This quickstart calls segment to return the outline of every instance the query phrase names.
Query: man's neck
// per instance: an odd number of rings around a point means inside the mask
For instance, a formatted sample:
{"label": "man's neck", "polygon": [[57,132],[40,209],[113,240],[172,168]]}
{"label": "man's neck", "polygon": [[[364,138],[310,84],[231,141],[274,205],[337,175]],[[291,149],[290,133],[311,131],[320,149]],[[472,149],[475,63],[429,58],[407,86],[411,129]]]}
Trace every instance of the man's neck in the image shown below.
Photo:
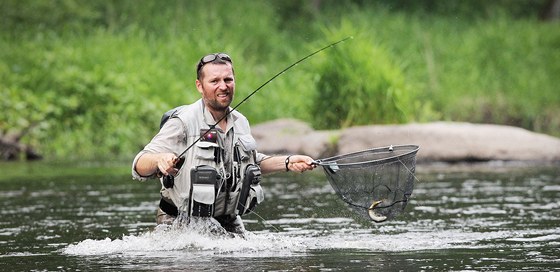
{"label": "man's neck", "polygon": [[[218,122],[217,125],[219,127],[224,131],[226,131],[227,127],[227,116],[228,110],[224,111],[226,112],[218,111],[213,111],[209,110],[216,123],[217,122]],[[217,121],[220,120],[219,122]]]}

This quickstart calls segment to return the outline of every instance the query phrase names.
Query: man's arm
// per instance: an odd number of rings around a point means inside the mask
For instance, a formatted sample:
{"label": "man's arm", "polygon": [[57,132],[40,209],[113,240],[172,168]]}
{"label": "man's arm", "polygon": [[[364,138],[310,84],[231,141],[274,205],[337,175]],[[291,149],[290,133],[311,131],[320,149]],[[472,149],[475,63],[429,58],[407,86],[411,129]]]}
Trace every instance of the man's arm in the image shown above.
{"label": "man's arm", "polygon": [[176,174],[177,170],[173,168],[174,163],[177,159],[175,153],[180,154],[182,147],[176,143],[185,138],[184,132],[184,128],[181,121],[177,118],[171,118],[165,124],[158,133],[135,158],[133,161],[132,170],[133,178],[139,180],[155,177],[158,171],[165,175],[170,174]]}
{"label": "man's arm", "polygon": [[137,173],[140,175],[145,177],[154,175],[158,170],[164,175],[175,175],[178,170],[174,166],[177,160],[177,156],[172,153],[144,153],[138,160],[135,167]]}
{"label": "man's arm", "polygon": [[304,155],[293,155],[289,156],[276,156],[270,157],[263,159],[260,163],[260,167],[263,174],[284,171],[303,172],[308,170],[312,170],[317,166],[312,162],[314,161],[311,157]]}

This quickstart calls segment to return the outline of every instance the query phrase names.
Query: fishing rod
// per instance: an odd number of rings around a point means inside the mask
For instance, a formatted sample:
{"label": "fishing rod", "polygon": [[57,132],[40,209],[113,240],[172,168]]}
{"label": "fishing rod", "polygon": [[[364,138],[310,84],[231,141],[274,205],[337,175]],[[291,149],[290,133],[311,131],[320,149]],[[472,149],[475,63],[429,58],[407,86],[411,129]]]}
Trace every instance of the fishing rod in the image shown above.
{"label": "fishing rod", "polygon": [[234,107],[229,109],[227,113],[218,120],[215,124],[211,125],[209,129],[191,144],[177,157],[180,158],[184,156],[188,150],[189,150],[198,142],[203,139],[205,135],[213,129],[231,113],[235,110],[242,104],[255,94],[265,86],[272,81],[293,67],[304,61],[309,58],[331,47],[333,47],[340,43],[344,42],[349,39],[353,39],[353,36],[348,36],[348,37],[332,43],[311,53],[288,66],[276,74],[257,88],[242,100]]}
{"label": "fishing rod", "polygon": [[[272,81],[287,71],[300,63],[317,54],[327,49],[345,41],[353,38],[353,36],[349,36],[340,40],[327,45],[307,55],[295,62],[285,68],[273,76],[253,91],[236,105],[232,108],[229,108],[226,114],[219,119],[216,123],[212,125],[198,138],[192,143],[181,153],[177,157],[174,162],[174,166],[181,167],[184,160],[184,156],[188,150],[190,150],[194,145],[200,141],[213,129],[231,113],[235,110],[242,104],[255,94],[265,86]],[[174,181],[174,175],[163,175],[163,183],[164,187],[168,188],[173,187]]]}

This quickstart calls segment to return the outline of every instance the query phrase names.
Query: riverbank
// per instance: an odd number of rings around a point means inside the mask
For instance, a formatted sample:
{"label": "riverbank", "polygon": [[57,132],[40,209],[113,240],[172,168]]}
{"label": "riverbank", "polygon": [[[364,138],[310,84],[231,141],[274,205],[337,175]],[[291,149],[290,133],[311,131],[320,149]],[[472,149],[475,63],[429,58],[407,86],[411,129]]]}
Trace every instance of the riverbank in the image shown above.
{"label": "riverbank", "polygon": [[552,136],[533,132],[517,127],[499,125],[445,122],[439,122],[419,124],[385,125],[375,125],[355,127],[339,130],[320,131],[314,130],[306,123],[295,119],[280,119],[252,126],[252,132],[257,141],[259,151],[268,154],[306,154],[316,158],[320,158],[378,147],[409,144],[420,145],[420,150],[417,157],[418,162],[474,162],[497,161],[550,162],[560,162],[560,139]]}

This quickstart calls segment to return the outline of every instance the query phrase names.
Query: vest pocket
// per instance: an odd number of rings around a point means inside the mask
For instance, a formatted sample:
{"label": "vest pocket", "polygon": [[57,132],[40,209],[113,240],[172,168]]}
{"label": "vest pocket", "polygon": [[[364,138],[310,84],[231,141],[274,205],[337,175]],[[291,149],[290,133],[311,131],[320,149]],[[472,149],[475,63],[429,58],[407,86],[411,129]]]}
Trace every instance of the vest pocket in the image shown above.
{"label": "vest pocket", "polygon": [[251,135],[243,135],[239,137],[238,144],[236,144],[236,146],[237,158],[238,162],[248,163],[255,155],[256,149],[256,143],[254,139]]}
{"label": "vest pocket", "polygon": [[193,185],[192,196],[192,202],[191,215],[201,217],[209,217],[213,215],[213,209],[215,199],[215,195],[214,186],[202,185]]}
{"label": "vest pocket", "polygon": [[243,214],[246,214],[251,212],[254,211],[255,207],[259,204],[264,200],[264,193],[261,186],[257,184],[258,185],[251,185],[249,191],[248,196],[243,204],[244,209]]}
{"label": "vest pocket", "polygon": [[191,204],[190,210],[192,216],[207,217],[213,216],[214,212],[214,204],[216,200],[216,193],[220,178],[215,168],[205,165],[200,165],[191,170]]}
{"label": "vest pocket", "polygon": [[219,147],[219,145],[215,143],[200,141],[195,144],[196,147],[195,152],[195,158],[201,160],[215,160],[216,151]]}
{"label": "vest pocket", "polygon": [[239,192],[220,192],[217,197],[216,199],[214,213],[213,217],[214,216],[227,215],[236,214],[236,207],[239,194]]}
{"label": "vest pocket", "polygon": [[260,204],[264,199],[264,194],[261,186],[260,185],[261,177],[261,173],[260,168],[256,165],[248,165],[245,170],[238,202],[237,207],[237,213],[241,215],[249,213],[254,210],[257,204]]}

